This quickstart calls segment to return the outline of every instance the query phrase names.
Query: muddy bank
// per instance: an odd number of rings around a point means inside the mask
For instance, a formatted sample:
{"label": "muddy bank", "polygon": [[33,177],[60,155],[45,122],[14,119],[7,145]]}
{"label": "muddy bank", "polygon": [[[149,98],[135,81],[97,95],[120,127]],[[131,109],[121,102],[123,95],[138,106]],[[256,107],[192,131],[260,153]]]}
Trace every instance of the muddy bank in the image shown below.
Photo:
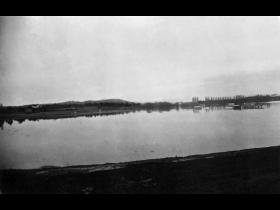
{"label": "muddy bank", "polygon": [[0,170],[0,181],[2,193],[109,193],[280,193],[280,146],[263,148],[237,151],[185,157],[168,158],[121,163],[96,165],[64,167],[46,167],[38,169],[26,170]]}

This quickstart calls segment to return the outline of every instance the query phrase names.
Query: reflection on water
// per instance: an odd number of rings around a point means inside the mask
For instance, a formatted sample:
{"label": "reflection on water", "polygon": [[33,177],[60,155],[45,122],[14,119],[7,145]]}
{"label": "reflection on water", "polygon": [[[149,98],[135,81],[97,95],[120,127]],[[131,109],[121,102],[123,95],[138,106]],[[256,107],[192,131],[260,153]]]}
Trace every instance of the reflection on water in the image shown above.
{"label": "reflection on water", "polygon": [[88,114],[74,118],[51,119],[47,120],[35,119],[26,119],[16,120],[6,119],[1,121],[2,130],[0,130],[0,168],[35,168],[47,165],[53,165],[60,166],[92,164],[111,162],[120,162],[156,158],[193,155],[249,148],[280,145],[280,103],[275,103],[263,109],[254,109],[230,110],[225,107],[203,107],[195,109],[148,110],[98,114]]}
{"label": "reflection on water", "polygon": [[53,120],[65,118],[69,118],[86,117],[90,118],[93,117],[109,116],[112,115],[122,115],[127,114],[133,112],[137,112],[134,110],[128,110],[124,111],[111,112],[105,113],[97,113],[91,114],[93,113],[83,114],[75,116],[71,115],[73,116],[55,117],[36,117],[30,118],[12,119],[0,119],[0,124],[2,131],[4,128],[4,123],[6,123],[10,125],[12,125],[14,121],[18,122],[20,124],[27,120],[28,121],[32,121],[49,120]]}

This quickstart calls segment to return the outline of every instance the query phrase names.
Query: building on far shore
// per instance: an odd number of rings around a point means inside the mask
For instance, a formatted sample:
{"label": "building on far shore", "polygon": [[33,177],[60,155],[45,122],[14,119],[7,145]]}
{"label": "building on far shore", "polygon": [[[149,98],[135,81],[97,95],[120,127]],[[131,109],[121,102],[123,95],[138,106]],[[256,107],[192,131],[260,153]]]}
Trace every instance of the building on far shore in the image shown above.
{"label": "building on far shore", "polygon": [[246,97],[243,95],[237,95],[236,94],[235,99],[242,99]]}
{"label": "building on far shore", "polygon": [[40,107],[40,105],[38,104],[30,106],[33,108],[31,109],[36,109]]}

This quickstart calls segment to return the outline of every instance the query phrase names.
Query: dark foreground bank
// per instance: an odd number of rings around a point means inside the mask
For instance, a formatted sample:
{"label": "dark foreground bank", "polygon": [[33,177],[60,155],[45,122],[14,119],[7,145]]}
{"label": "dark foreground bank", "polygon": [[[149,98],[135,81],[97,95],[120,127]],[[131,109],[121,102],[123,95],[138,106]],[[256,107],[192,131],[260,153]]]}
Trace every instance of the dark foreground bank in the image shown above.
{"label": "dark foreground bank", "polygon": [[4,193],[280,193],[280,146],[272,147],[220,153],[182,157],[158,159],[123,163],[95,165],[64,167],[47,167],[39,169],[27,170],[0,170],[0,176],[1,192]]}

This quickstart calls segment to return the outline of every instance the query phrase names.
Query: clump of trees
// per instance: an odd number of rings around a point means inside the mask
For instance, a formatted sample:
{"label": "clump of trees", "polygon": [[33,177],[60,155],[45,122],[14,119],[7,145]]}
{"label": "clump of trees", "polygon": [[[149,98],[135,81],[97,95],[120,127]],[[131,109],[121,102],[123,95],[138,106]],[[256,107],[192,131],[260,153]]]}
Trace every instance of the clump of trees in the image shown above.
{"label": "clump of trees", "polygon": [[271,101],[280,100],[280,96],[262,95],[247,96],[237,95],[238,96],[230,97],[205,97],[205,102],[204,100],[205,105],[224,105],[228,103],[232,103],[239,104],[255,102],[267,102]]}
{"label": "clump of trees", "polygon": [[155,102],[151,103],[151,102],[149,103],[145,103],[141,104],[140,108],[148,111],[168,111],[172,109],[179,109],[180,106],[179,103],[162,102]]}

